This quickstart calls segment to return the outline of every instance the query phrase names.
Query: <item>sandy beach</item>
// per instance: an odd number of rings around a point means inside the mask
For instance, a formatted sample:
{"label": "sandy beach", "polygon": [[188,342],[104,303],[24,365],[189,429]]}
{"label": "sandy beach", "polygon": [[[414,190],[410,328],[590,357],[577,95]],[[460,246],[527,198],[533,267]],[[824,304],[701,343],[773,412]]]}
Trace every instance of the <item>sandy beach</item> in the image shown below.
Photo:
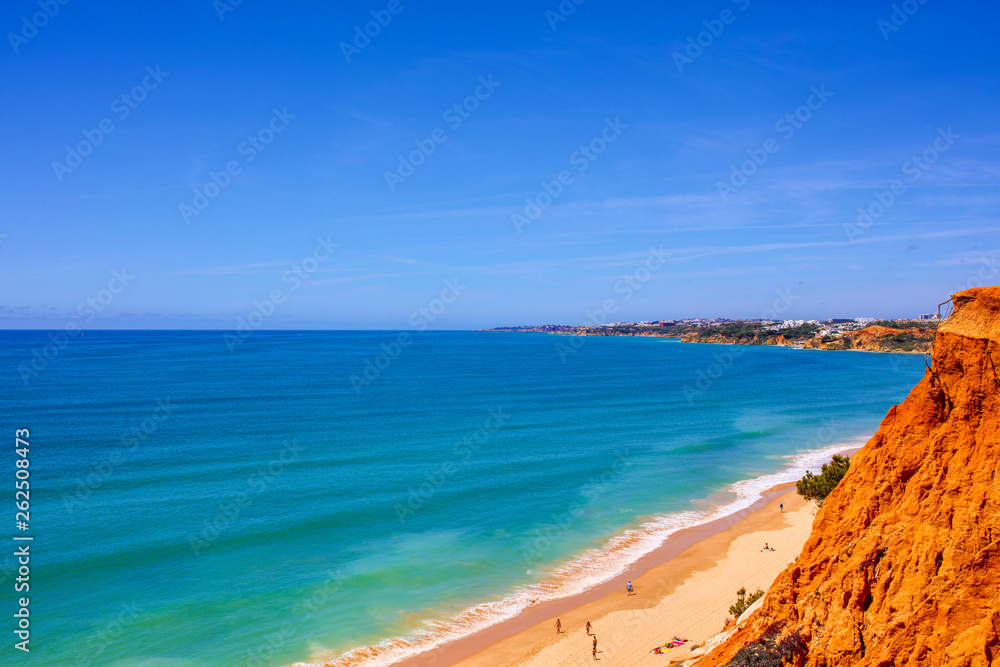
{"label": "sandy beach", "polygon": [[[528,667],[559,667],[592,664],[592,636],[586,635],[585,626],[589,620],[598,639],[598,662],[608,665],[665,665],[683,658],[695,647],[722,630],[739,588],[767,590],[777,574],[797,557],[810,532],[815,508],[798,497],[791,483],[771,489],[757,505],[733,517],[726,524],[703,526],[678,533],[659,551],[640,561],[620,579],[577,597],[529,610],[514,620],[398,664],[413,667],[420,665],[458,665],[465,667],[523,666]],[[661,656],[651,651],[677,635],[692,641]],[[627,578],[632,580],[635,593],[627,597],[624,588]],[[562,632],[556,635],[555,618],[561,619]],[[774,551],[761,551],[766,542]]]}

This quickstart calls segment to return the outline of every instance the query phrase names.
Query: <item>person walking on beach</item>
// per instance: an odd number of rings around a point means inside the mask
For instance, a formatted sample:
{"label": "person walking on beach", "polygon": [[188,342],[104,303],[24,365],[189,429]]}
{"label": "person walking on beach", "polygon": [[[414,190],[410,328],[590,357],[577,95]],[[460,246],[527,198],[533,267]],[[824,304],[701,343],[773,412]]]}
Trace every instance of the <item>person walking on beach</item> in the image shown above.
{"label": "person walking on beach", "polygon": [[597,638],[595,635],[593,639],[592,651],[593,659],[597,661],[596,653],[597,655]]}
{"label": "person walking on beach", "polygon": [[783,503],[779,503],[779,508],[782,513],[783,513]]}
{"label": "person walking on beach", "polygon": [[591,634],[592,626],[590,621],[587,621],[586,626],[586,632],[588,636]]}
{"label": "person walking on beach", "polygon": [[628,581],[626,588],[627,595],[631,595],[633,592],[633,587],[631,581]]}
{"label": "person walking on beach", "polygon": [[561,633],[561,620],[557,618],[555,625],[557,634]]}

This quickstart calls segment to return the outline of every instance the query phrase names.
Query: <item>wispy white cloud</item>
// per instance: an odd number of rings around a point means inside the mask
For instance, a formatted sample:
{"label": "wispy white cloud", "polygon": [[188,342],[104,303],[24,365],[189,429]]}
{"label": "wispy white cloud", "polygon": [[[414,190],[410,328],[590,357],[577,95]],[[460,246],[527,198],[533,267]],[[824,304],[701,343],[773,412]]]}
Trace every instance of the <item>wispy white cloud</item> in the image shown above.
{"label": "wispy white cloud", "polygon": [[996,265],[998,255],[1000,255],[1000,248],[989,250],[978,250],[961,252],[952,254],[947,257],[927,262],[916,262],[913,266],[928,267],[973,266],[985,263],[992,265]]}

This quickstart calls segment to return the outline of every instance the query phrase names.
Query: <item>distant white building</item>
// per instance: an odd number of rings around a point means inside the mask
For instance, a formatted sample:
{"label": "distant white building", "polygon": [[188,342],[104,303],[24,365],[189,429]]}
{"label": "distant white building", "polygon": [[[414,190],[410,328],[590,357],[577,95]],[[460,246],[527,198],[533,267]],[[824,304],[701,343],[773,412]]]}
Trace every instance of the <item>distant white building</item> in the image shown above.
{"label": "distant white building", "polygon": [[797,327],[808,324],[820,324],[815,320],[786,320],[767,328],[774,330],[780,330]]}
{"label": "distant white building", "polygon": [[877,321],[877,318],[862,317],[860,318],[854,318],[854,322],[863,325],[867,325]]}
{"label": "distant white building", "polygon": [[920,314],[917,319],[920,320],[934,320],[939,319],[937,313],[929,313],[927,314]]}

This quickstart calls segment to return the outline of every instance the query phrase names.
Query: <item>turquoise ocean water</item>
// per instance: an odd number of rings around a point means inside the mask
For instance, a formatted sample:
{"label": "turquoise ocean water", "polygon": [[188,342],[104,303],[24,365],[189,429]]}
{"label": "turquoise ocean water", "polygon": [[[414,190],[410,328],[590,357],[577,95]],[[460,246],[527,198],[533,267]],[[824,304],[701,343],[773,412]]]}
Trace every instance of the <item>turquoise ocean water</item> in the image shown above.
{"label": "turquoise ocean water", "polygon": [[[423,648],[510,616],[530,600],[567,595],[613,575],[675,530],[749,505],[763,488],[798,477],[837,450],[866,440],[890,406],[901,401],[925,369],[920,356],[683,344],[670,339],[610,338],[464,332],[424,333],[397,349],[391,332],[257,332],[231,352],[219,332],[90,332],[72,341],[25,382],[23,372],[50,341],[46,332],[1,332],[5,428],[12,446],[3,465],[10,526],[0,560],[5,610],[14,607],[14,429],[31,431],[31,654],[15,656],[23,665],[273,666],[331,660],[358,647],[347,662],[379,665],[417,650],[400,636]],[[14,621],[5,621],[2,664],[14,664]]]}

